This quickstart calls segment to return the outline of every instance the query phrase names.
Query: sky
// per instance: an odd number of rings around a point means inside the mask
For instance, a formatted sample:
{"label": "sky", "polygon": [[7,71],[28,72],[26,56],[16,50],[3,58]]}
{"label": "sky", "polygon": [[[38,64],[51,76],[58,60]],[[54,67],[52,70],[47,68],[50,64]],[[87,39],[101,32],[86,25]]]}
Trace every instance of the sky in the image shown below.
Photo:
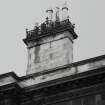
{"label": "sky", "polygon": [[[22,40],[25,36],[25,28],[29,28],[30,29],[34,26],[35,22],[39,22],[40,23],[44,21],[45,21],[46,15],[46,9],[50,7],[54,8],[59,5],[60,9],[65,1],[65,0],[4,0],[0,0],[0,74],[1,74],[13,71],[14,72],[19,76],[22,76],[26,74],[27,62],[27,49],[25,45]],[[94,57],[105,54],[105,0],[67,0],[70,12],[69,13],[70,19],[72,23],[75,23],[75,31],[78,35],[78,40],[77,38],[74,42],[74,62]]]}

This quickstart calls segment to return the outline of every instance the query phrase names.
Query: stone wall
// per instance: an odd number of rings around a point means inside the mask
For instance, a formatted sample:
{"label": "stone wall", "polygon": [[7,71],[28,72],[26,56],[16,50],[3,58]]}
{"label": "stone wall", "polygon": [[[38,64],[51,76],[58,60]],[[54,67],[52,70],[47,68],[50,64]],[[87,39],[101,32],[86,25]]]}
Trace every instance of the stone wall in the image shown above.
{"label": "stone wall", "polygon": [[38,45],[34,47],[30,48],[29,47],[28,54],[28,65],[27,74],[35,73],[38,72],[48,69],[50,69],[61,66],[72,63],[73,59],[73,45],[72,38],[69,32],[65,32],[65,33],[60,34],[53,37],[52,36],[45,38],[38,42]]}

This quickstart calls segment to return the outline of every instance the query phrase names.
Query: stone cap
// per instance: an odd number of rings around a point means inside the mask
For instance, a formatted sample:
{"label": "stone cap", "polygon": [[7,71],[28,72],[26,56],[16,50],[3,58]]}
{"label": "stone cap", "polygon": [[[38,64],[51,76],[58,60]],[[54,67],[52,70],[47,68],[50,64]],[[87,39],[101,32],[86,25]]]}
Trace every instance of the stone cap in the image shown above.
{"label": "stone cap", "polygon": [[26,45],[28,45],[29,42],[40,40],[41,38],[47,36],[51,36],[52,35],[53,36],[57,34],[65,31],[69,31],[72,35],[75,40],[77,37],[78,37],[74,30],[75,26],[68,20],[70,19],[67,19],[63,21],[60,21],[50,22],[47,18],[46,22],[42,23],[38,28],[36,25],[35,29],[31,30],[30,31],[26,30],[26,38],[24,39],[23,40]]}

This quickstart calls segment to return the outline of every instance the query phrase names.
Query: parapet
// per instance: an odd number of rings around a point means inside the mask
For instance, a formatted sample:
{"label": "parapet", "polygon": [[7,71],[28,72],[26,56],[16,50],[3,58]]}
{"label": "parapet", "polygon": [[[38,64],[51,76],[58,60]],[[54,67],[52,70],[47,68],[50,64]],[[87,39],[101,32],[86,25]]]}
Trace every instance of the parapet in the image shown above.
{"label": "parapet", "polygon": [[[101,68],[103,72],[104,68],[105,68],[105,55],[101,55],[103,56],[100,56],[89,59],[77,62],[63,66],[56,68],[53,69],[55,70],[46,70],[43,72],[35,73],[21,77],[18,77],[15,73],[11,72],[4,74],[0,75],[0,86],[1,88],[7,85],[10,86],[8,85],[12,86],[10,85],[14,86],[13,85],[17,86],[21,88],[26,88],[31,87],[31,86],[40,84],[45,83],[49,81],[52,82],[50,81],[55,81],[61,79],[74,76],[75,78],[75,75],[80,75],[86,73],[84,74],[88,75],[88,72],[92,72],[96,73],[101,72]],[[95,71],[96,69],[97,71],[97,72]]]}

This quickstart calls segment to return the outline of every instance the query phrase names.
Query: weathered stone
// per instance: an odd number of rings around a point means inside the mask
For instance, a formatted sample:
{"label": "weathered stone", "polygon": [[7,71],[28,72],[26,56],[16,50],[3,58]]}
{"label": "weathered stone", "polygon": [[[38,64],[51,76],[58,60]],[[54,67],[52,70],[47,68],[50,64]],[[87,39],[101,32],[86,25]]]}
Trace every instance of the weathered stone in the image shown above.
{"label": "weathered stone", "polygon": [[28,63],[27,74],[35,73],[38,72],[43,71],[47,69],[50,69],[65,65],[65,64],[69,64],[72,63],[73,59],[73,39],[71,33],[67,31],[68,32],[64,32],[53,37],[54,36],[50,36],[46,38],[46,37],[39,41],[40,45],[34,46],[28,49],[29,50],[28,53]]}

